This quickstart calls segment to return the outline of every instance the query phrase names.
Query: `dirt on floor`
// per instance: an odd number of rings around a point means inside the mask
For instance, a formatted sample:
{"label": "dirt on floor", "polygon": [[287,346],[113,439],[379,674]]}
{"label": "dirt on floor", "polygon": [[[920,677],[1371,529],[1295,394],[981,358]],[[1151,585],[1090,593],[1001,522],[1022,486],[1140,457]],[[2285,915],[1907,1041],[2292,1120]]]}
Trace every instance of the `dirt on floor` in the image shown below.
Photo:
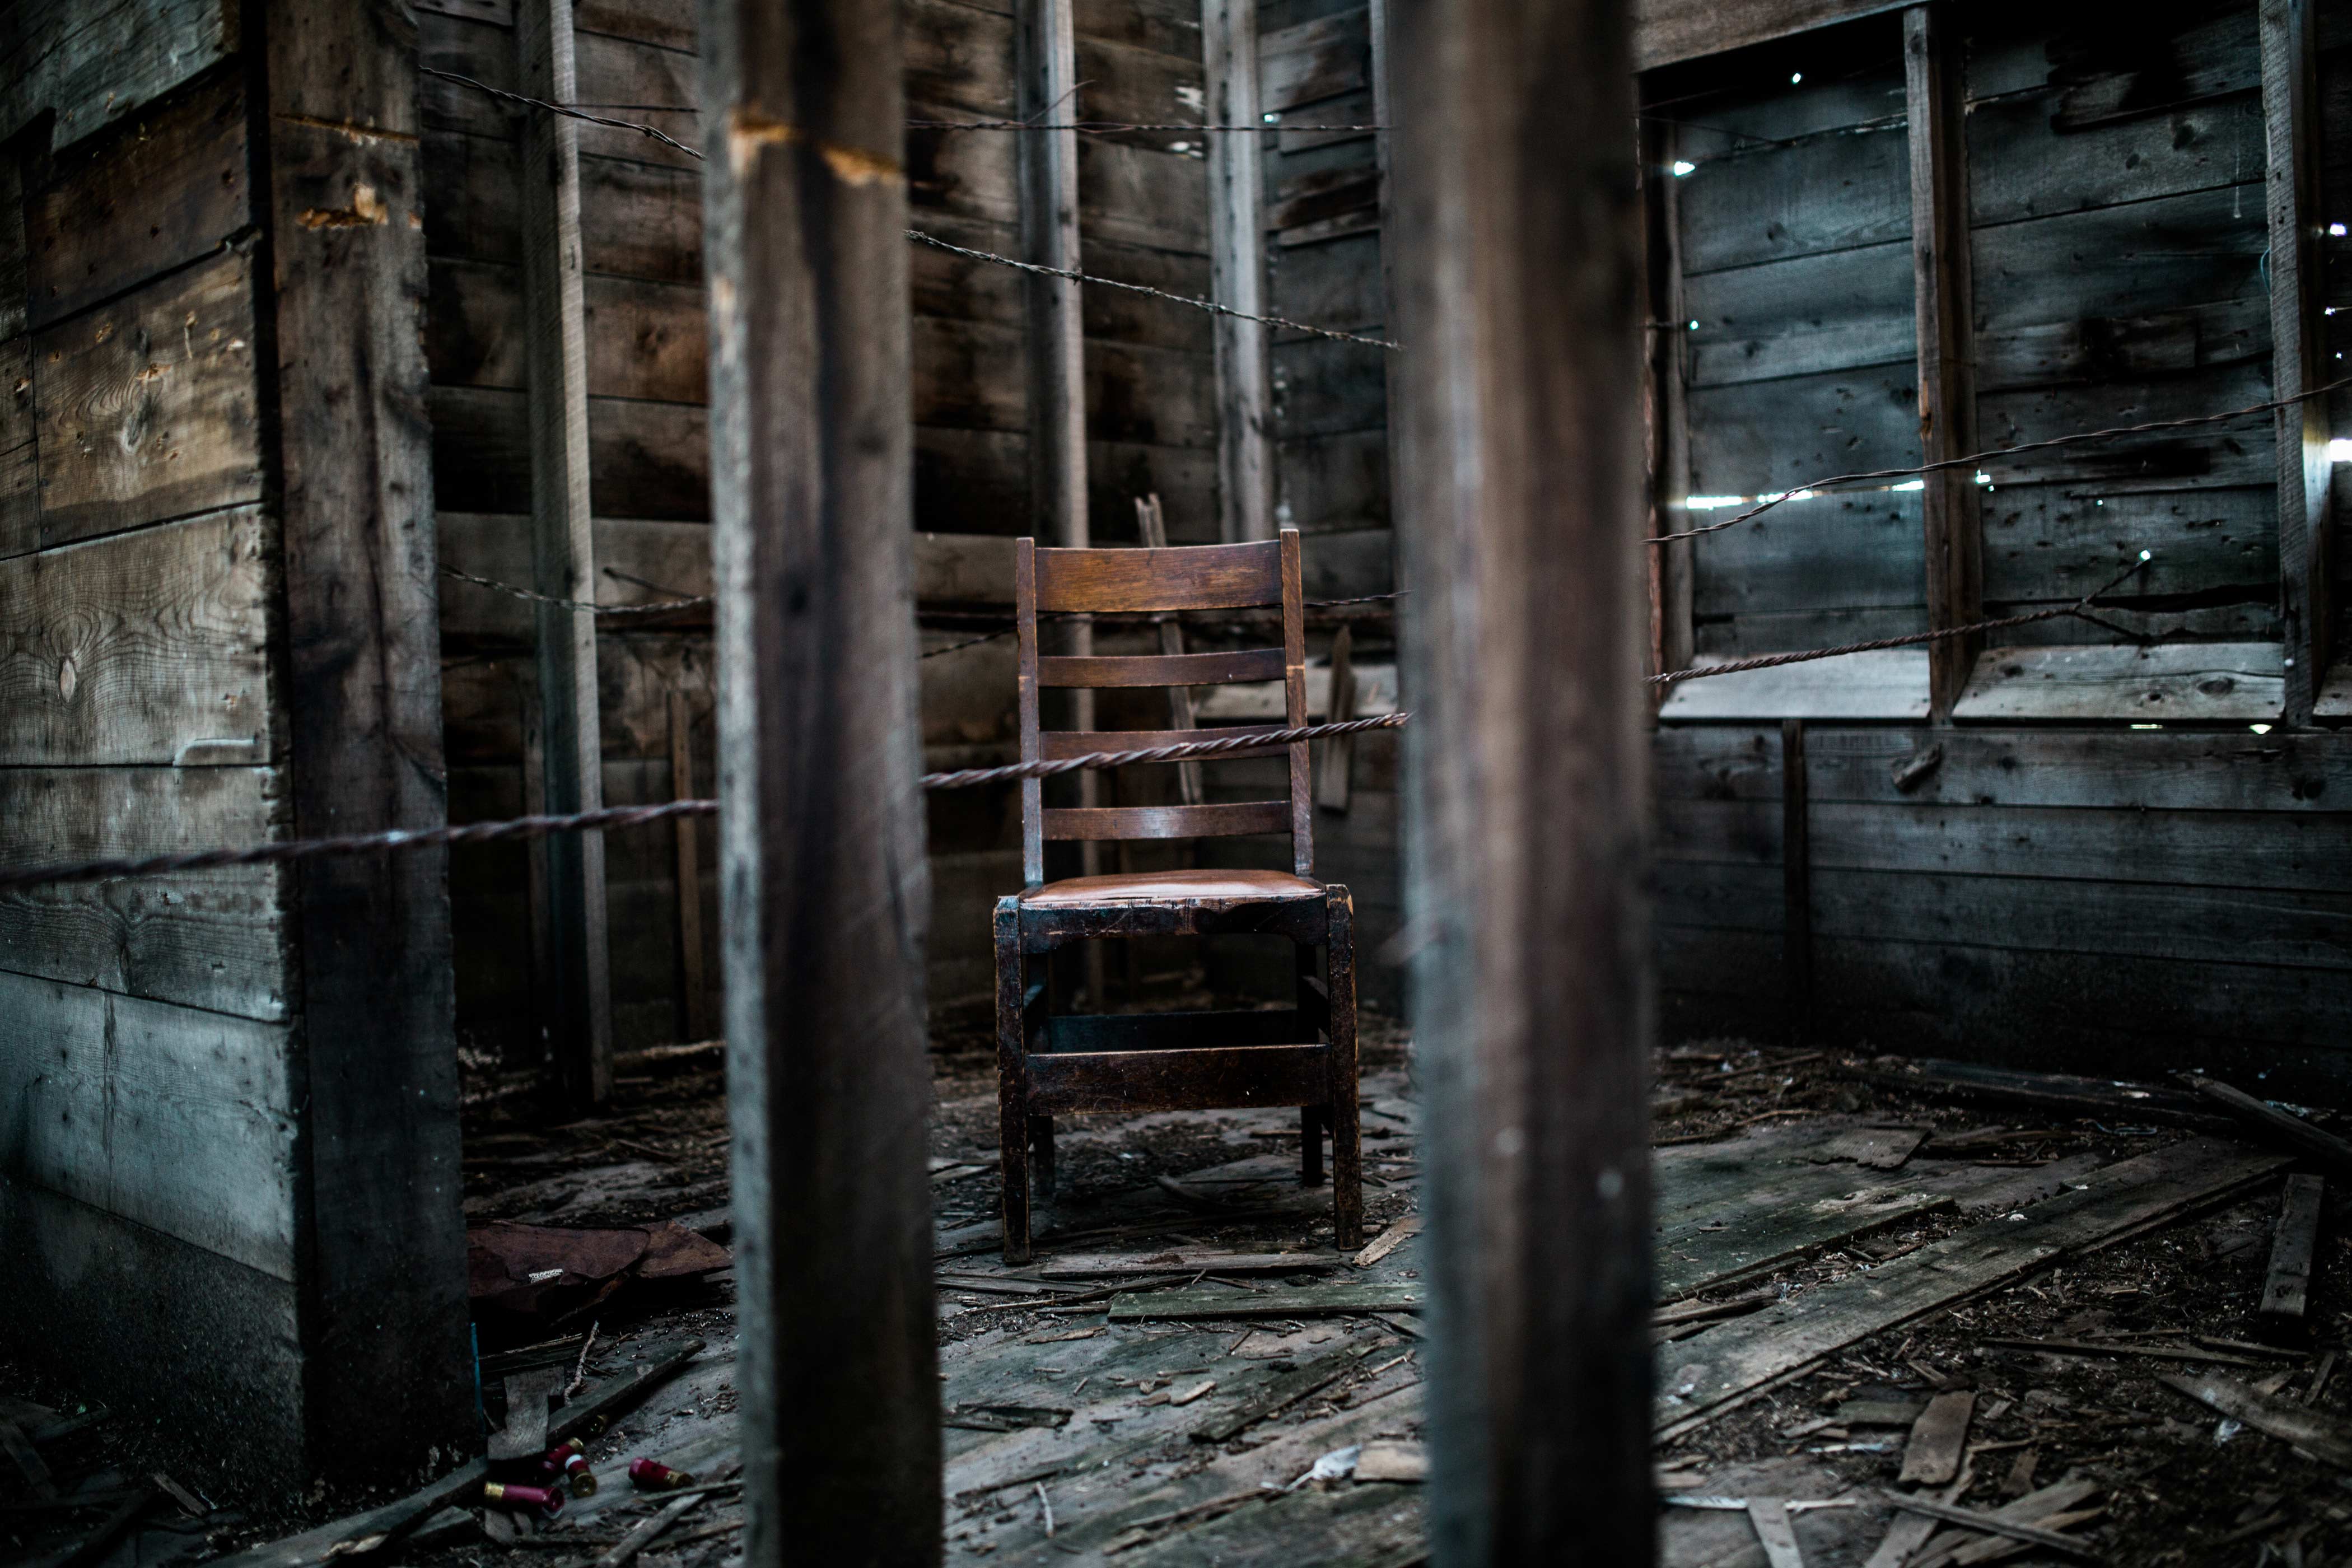
{"label": "dirt on floor", "polygon": [[[1853,1342],[1665,1441],[1657,1457],[1667,1492],[1706,1498],[1741,1484],[1832,1506],[1792,1516],[1812,1568],[1874,1563],[1917,1415],[1937,1394],[1972,1393],[1958,1476],[1920,1494],[1984,1510],[2074,1481],[2094,1489],[2061,1526],[2110,1563],[2322,1564],[2352,1562],[2352,1476],[2337,1465],[2211,1408],[2163,1380],[2218,1373],[2352,1432],[2352,1378],[2337,1375],[2352,1289],[2352,1238],[2330,1191],[2302,1328],[2257,1319],[2281,1196],[2272,1177]],[[1107,1552],[1120,1565],[1214,1560],[1245,1526],[1306,1560],[1407,1564],[1422,1551],[1417,1487],[1315,1483],[1246,1517],[1213,1492],[1235,1478],[1276,1474],[1332,1434],[1409,1447],[1418,1436],[1416,1322],[1409,1310],[1192,1325],[1106,1320],[1120,1300],[996,1263],[996,1064],[985,1018],[949,1018],[937,1030],[931,1156],[939,1245],[943,1400],[950,1407],[950,1553],[1001,1562]],[[1662,1167],[1717,1151],[1801,1145],[1815,1128],[1862,1140],[1854,1180],[1959,1193],[1742,1271],[1719,1268],[1664,1311],[1657,1363],[1664,1385],[1736,1314],[1794,1302],[1957,1236],[1988,1237],[2099,1171],[2220,1130],[1915,1087],[1864,1055],[1712,1041],[1661,1051],[1654,1101]],[[1040,1210],[1040,1255],[1175,1249],[1297,1256],[1296,1274],[1228,1282],[1239,1290],[1419,1280],[1417,1253],[1397,1225],[1418,1208],[1410,1045],[1392,1021],[1364,1017],[1367,1235],[1398,1230],[1391,1257],[1358,1272],[1333,1250],[1326,1190],[1298,1189],[1296,1113],[1192,1113],[1067,1119],[1060,1131],[1060,1193]],[[673,1219],[725,1244],[727,1130],[719,1051],[679,1046],[628,1058],[610,1106],[588,1118],[552,1111],[539,1075],[467,1064],[465,1207],[469,1222],[622,1227]],[[482,1511],[446,1517],[379,1562],[584,1563],[663,1501],[630,1492],[622,1468],[634,1454],[731,1454],[732,1278],[726,1270],[619,1291],[566,1317],[506,1322],[482,1344],[486,1416],[499,1419],[506,1374],[554,1365],[591,1387],[697,1337],[709,1347],[644,1405],[588,1443],[610,1492],[556,1533],[488,1538]],[[202,1435],[100,1417],[39,1447],[67,1495],[112,1495],[163,1471],[194,1507],[162,1500],[94,1562],[129,1568],[228,1552],[385,1500],[415,1483],[299,1491],[207,1468]],[[0,1561],[61,1563],[104,1513],[28,1508],[31,1483],[0,1468]],[[1274,1416],[1220,1442],[1193,1441],[1170,1401],[1205,1382],[1192,1415],[1325,1361],[1338,1374]],[[1674,1506],[1661,1510],[1665,1562],[1729,1565],[1768,1561],[1743,1514]],[[705,1568],[736,1553],[740,1505],[719,1493],[643,1550],[652,1568]],[[98,1414],[70,1388],[0,1363],[0,1382],[26,1429]],[[1079,1431],[1118,1459],[1089,1481],[1047,1464],[1034,1487],[1003,1479]],[[1946,1534],[1909,1560],[2057,1562],[2044,1548]],[[1706,1222],[1670,1236],[1662,1219],[1661,1279],[1696,1268]],[[1038,1433],[990,1410],[1057,1411]]]}

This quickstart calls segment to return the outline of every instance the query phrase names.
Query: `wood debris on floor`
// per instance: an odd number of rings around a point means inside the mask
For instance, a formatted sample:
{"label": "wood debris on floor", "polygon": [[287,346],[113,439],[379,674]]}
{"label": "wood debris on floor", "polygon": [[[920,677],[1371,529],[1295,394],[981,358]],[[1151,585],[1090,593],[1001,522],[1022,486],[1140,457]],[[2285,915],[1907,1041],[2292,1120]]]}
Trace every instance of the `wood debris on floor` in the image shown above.
{"label": "wood debris on floor", "polygon": [[[2318,1139],[2266,1131],[2200,1091],[1721,1044],[1661,1052],[1655,1183],[1658,1463],[1664,1563],[1928,1568],[1995,1562],[2337,1563],[2352,1553],[2352,1426],[2336,1366],[2352,1258],[2330,1220]],[[1371,1031],[1363,1088],[1370,1244],[1349,1255],[1332,1247],[1328,1189],[1299,1186],[1295,1113],[1243,1110],[1071,1120],[1061,1132],[1062,1187],[1039,1207],[1035,1261],[1008,1269],[996,1258],[993,1062],[970,1050],[940,1053],[933,1139],[947,1554],[951,1562],[1117,1566],[1313,1562],[1400,1567],[1423,1560],[1423,1279],[1410,1052],[1395,1030]],[[528,1447],[586,1426],[579,1410],[644,1377],[643,1402],[584,1440],[596,1489],[548,1520],[486,1506],[478,1464],[407,1498],[247,1552],[240,1568],[311,1568],[375,1535],[374,1562],[716,1568],[736,1555],[742,1518],[733,1464],[731,1275],[675,1237],[697,1265],[682,1296],[610,1297],[584,1321],[484,1344],[485,1414]],[[723,1243],[727,1215],[702,1154],[725,1130],[717,1060],[673,1061],[593,1123],[532,1129],[510,1099],[489,1101],[468,1164],[469,1208],[535,1246],[527,1226],[588,1220],[659,1238],[670,1219]],[[60,1441],[54,1410],[19,1404],[0,1431],[26,1499],[0,1524],[22,1545],[89,1541],[136,1494],[139,1510],[78,1562],[141,1568],[174,1529],[187,1556],[260,1540],[262,1514],[185,1518],[194,1500]],[[625,1140],[677,1159],[663,1182],[582,1186]],[[720,1484],[688,1497],[635,1490],[627,1466],[644,1457]],[[79,1512],[44,1511],[35,1476],[42,1465]]]}

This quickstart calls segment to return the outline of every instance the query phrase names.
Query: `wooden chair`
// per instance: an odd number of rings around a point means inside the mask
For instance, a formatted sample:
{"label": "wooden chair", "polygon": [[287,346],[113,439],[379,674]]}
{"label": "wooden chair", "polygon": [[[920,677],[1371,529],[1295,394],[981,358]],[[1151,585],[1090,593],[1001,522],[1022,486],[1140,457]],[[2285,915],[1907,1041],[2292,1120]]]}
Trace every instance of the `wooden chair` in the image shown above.
{"label": "wooden chair", "polygon": [[[1288,793],[1283,800],[1177,805],[1045,808],[1039,780],[1021,785],[1024,891],[1000,899],[994,912],[1005,1261],[1025,1263],[1031,1249],[1031,1164],[1044,1191],[1053,1190],[1053,1118],[1059,1114],[1260,1106],[1301,1107],[1302,1181],[1320,1183],[1323,1132],[1331,1135],[1336,1245],[1358,1248],[1362,1230],[1351,900],[1346,889],[1313,880],[1308,744],[1297,742],[1230,754],[1288,756]],[[1276,542],[1181,548],[1097,550],[1041,549],[1019,540],[1016,559],[1020,740],[1025,762],[1234,736],[1307,723],[1298,533],[1285,529]],[[1283,935],[1297,944],[1294,1005],[1282,1010],[1052,1016],[1044,973],[1048,953],[1081,941],[1241,932]],[[1285,726],[1146,731],[1041,731],[1041,688],[1176,688],[1276,679],[1285,681]],[[1276,605],[1281,609],[1281,648],[1116,657],[1040,657],[1039,614],[1200,611]],[[1134,840],[1279,833],[1291,836],[1294,871],[1199,869],[1044,879],[1045,840]]]}

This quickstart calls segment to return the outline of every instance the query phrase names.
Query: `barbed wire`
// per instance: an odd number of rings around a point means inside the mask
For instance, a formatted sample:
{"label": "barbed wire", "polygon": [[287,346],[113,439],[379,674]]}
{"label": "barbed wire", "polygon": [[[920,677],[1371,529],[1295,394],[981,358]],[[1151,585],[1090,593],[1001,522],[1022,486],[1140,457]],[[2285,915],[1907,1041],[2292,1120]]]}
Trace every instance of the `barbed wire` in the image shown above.
{"label": "barbed wire", "polygon": [[1258,124],[1196,124],[1182,122],[1127,122],[1098,121],[1035,122],[1014,120],[960,121],[910,119],[905,122],[909,129],[983,132],[1014,131],[1066,132],[1092,134],[1127,132],[1198,132],[1207,134],[1281,132],[1385,133],[1392,128],[1384,124],[1293,124],[1276,122]]}
{"label": "barbed wire", "polygon": [[463,581],[527,602],[573,610],[586,610],[601,616],[625,616],[670,613],[716,603],[714,595],[682,595],[669,602],[645,605],[615,605],[549,595],[444,565],[440,570],[443,575]]}
{"label": "barbed wire", "polygon": [[[716,799],[693,799],[562,815],[541,815],[434,828],[279,842],[233,848],[115,858],[0,870],[0,889],[146,877],[251,865],[279,864],[329,855],[397,852],[542,837],[561,833],[626,829],[677,818],[716,816],[720,806]],[[1240,728],[1228,737],[1136,750],[1084,753],[1074,757],[925,774],[918,781],[924,791],[976,787],[1019,779],[1049,777],[1081,770],[1212,757],[1238,751],[1262,749],[1402,726],[1412,715],[1401,712],[1369,719],[1278,729]]]}
{"label": "barbed wire", "polygon": [[[929,659],[999,640],[1018,631],[1018,621],[983,634],[922,652],[918,658]],[[1303,601],[1302,609],[1311,612],[1393,600],[1407,595],[1411,590],[1397,590],[1390,592],[1325,600]],[[1077,620],[1108,621],[1115,618],[1114,613],[1087,612],[1045,612],[1036,617],[1040,625]],[[1173,612],[1134,612],[1131,617],[1151,621]]]}
{"label": "barbed wire", "polygon": [[1645,543],[1663,544],[1717,532],[1750,520],[1790,500],[1804,499],[1833,488],[1869,481],[1911,478],[1979,465],[2020,454],[2098,440],[2229,421],[2294,406],[2352,385],[2352,376],[2345,376],[2298,394],[2231,410],[2075,433],[1948,458],[1915,467],[1852,473],[1811,481],[1759,500],[1759,505],[1722,521],[1647,538]]}
{"label": "barbed wire", "polygon": [[908,229],[906,237],[947,252],[1032,273],[1150,296],[1229,318],[1305,332],[1324,339],[1379,348],[1386,352],[1401,352],[1402,345],[1395,342],[1323,327],[1276,316],[1246,313],[1211,300],[1178,294],[1148,286],[1014,258],[957,245],[920,230]]}
{"label": "barbed wire", "polygon": [[[1284,318],[1244,312],[1215,301],[1067,268],[1055,268],[955,244],[924,231],[910,228],[904,231],[906,238],[959,256],[1029,273],[1144,295],[1226,318],[1307,333],[1320,338],[1400,352],[1402,345],[1391,341],[1321,327]],[[465,75],[422,66],[424,73],[467,86],[494,97],[588,123],[640,133],[700,162],[704,153],[652,126],[591,113],[575,106],[561,104],[492,86]]]}
{"label": "barbed wire", "polygon": [[1719,664],[1692,667],[1644,677],[1644,684],[1659,686],[1824,659],[1864,652],[1897,648],[2072,616],[2097,622],[2088,612],[2090,605],[2154,558],[2152,551],[2142,551],[2137,558],[2106,584],[2071,605],[2005,617],[1982,620],[1960,626],[1814,649],[1769,655]]}

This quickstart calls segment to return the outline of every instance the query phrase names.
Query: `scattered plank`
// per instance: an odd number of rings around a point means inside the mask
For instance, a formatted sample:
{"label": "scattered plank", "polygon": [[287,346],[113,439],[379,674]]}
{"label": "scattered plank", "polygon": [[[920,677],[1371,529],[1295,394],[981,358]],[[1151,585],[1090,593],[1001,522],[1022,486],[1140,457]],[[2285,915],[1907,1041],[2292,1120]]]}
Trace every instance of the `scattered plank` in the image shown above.
{"label": "scattered plank", "polygon": [[[2030,1551],[2031,1545],[2015,1540],[1948,1529],[1936,1535],[1939,1521],[1921,1514],[1901,1514],[1895,1523],[1915,1531],[1907,1568],[1945,1568],[1960,1562],[1972,1563],[2000,1560]],[[1990,1511],[2004,1520],[2055,1531],[2093,1517],[2096,1510],[2075,1511],[2078,1505],[2098,1491],[2096,1482],[2077,1479],[2057,1483]],[[1884,1563],[1875,1555],[1865,1568],[1906,1568],[1904,1558]],[[1918,1555],[1916,1549],[1934,1538],[1934,1549]],[[1938,1501],[1957,1500],[1949,1490]],[[1890,1527],[1890,1541],[1897,1531]]]}
{"label": "scattered plank", "polygon": [[2305,1319],[2325,1186],[2323,1176],[2298,1173],[2287,1178],[2258,1315],[2274,1325],[2300,1324]]}
{"label": "scattered plank", "polygon": [[123,1533],[155,1500],[158,1494],[152,1488],[137,1488],[86,1537],[62,1557],[52,1561],[51,1568],[78,1568],[102,1559]]}
{"label": "scattered plank", "polygon": [[2158,1382],[2228,1416],[2304,1450],[2340,1468],[2352,1470],[2352,1436],[2336,1423],[2310,1409],[2267,1399],[2242,1383],[2217,1374],[2196,1376],[2159,1374]]}
{"label": "scattered plank", "polygon": [[2338,1170],[2352,1173],[2352,1145],[2322,1130],[2303,1118],[2272,1105],[2221,1081],[2193,1074],[2182,1074],[2182,1080],[2210,1102],[2226,1110],[2239,1124],[2268,1134],[2268,1141],[2320,1161]]}
{"label": "scattered plank", "polygon": [[1931,1128],[1856,1128],[1837,1134],[1807,1157],[1815,1164],[1849,1161],[1869,1169],[1892,1170],[1900,1168],[1928,1137]]}
{"label": "scattered plank", "polygon": [[1370,1442],[1362,1446],[1353,1478],[1358,1482],[1425,1483],[1428,1476],[1428,1458],[1424,1443],[1416,1440],[1398,1439]]}
{"label": "scattered plank", "polygon": [[1787,1500],[1775,1498],[1750,1498],[1746,1505],[1749,1519],[1770,1568],[1804,1568],[1804,1560],[1794,1532]]}
{"label": "scattered plank", "polygon": [[[472,1460],[404,1498],[217,1561],[207,1568],[314,1568],[338,1556],[372,1552],[405,1536],[442,1509],[478,1497],[489,1470],[486,1460]],[[561,1410],[548,1426],[547,1440],[551,1447],[572,1436],[598,1432],[677,1373],[706,1347],[704,1340],[688,1339],[660,1359],[608,1383]]]}
{"label": "scattered plank", "polygon": [[1357,1268],[1369,1268],[1384,1258],[1422,1228],[1422,1216],[1415,1212],[1400,1218],[1355,1255],[1352,1261]]}
{"label": "scattered plank", "polygon": [[672,1500],[651,1518],[643,1521],[628,1531],[622,1539],[595,1560],[594,1568],[622,1568],[646,1545],[688,1512],[700,1506],[707,1500],[707,1494],[698,1494]]}
{"label": "scattered plank", "polygon": [[2194,1095],[2163,1085],[2026,1071],[1936,1058],[1896,1061],[1882,1058],[1867,1067],[1843,1069],[1854,1077],[1912,1090],[2060,1108],[2083,1115],[2210,1128],[2219,1123],[2211,1107]]}
{"label": "scattered plank", "polygon": [[505,1426],[490,1436],[488,1458],[494,1463],[534,1459],[546,1453],[551,1445],[548,1430],[551,1401],[564,1380],[561,1372],[553,1368],[541,1368],[511,1375],[505,1380],[507,1411]]}
{"label": "scattered plank", "polygon": [[58,1499],[59,1493],[48,1468],[21,1427],[13,1420],[0,1420],[0,1447],[5,1449],[37,1496],[45,1500]]}
{"label": "scattered plank", "polygon": [[1987,1223],[1917,1248],[1874,1269],[1819,1287],[1713,1331],[1694,1344],[1705,1356],[1662,1381],[1655,1412],[1658,1441],[1671,1440],[1855,1342],[2037,1271],[2064,1255],[2114,1245],[2234,1196],[2271,1177],[2284,1161],[2214,1138],[2187,1140],[2093,1173],[2084,1187],[2023,1209],[2024,1220]]}
{"label": "scattered plank", "polygon": [[1972,1392],[1953,1392],[1937,1394],[1913,1425],[1898,1482],[1941,1485],[1951,1481],[1959,1472],[1977,1396]]}
{"label": "scattered plank", "polygon": [[2252,1359],[2194,1348],[2136,1345],[2114,1342],[2000,1337],[1990,1337],[1982,1342],[1990,1345],[2034,1350],[2054,1354],[2082,1356],[2137,1356],[2258,1368],[2264,1363]]}
{"label": "scattered plank", "polygon": [[160,1469],[150,1474],[151,1482],[169,1498],[191,1519],[201,1518],[211,1512],[210,1507],[166,1472]]}
{"label": "scattered plank", "polygon": [[1889,1491],[1885,1499],[1897,1508],[1986,1534],[2004,1536],[2087,1562],[2100,1562],[2096,1550],[2088,1543],[2063,1533],[2006,1517],[2008,1510],[1990,1512]]}
{"label": "scattered plank", "polygon": [[1777,1292],[1767,1289],[1712,1303],[1685,1302],[1658,1309],[1652,1314],[1653,1328],[1670,1328],[1739,1316],[1760,1310],[1779,1298]]}
{"label": "scattered plank", "polygon": [[1039,1278],[1049,1280],[1131,1277],[1181,1273],[1244,1274],[1324,1271],[1335,1266],[1336,1259],[1323,1253],[1242,1253],[1202,1248],[1179,1248],[1143,1254],[1120,1255],[1106,1254],[1078,1255],[1046,1260],[1034,1270]]}
{"label": "scattered plank", "polygon": [[1220,1413],[1192,1432],[1192,1441],[1207,1443],[1224,1442],[1252,1425],[1293,1405],[1338,1380],[1357,1363],[1353,1357],[1344,1355],[1304,1366],[1281,1375],[1227,1411]]}
{"label": "scattered plank", "polygon": [[1420,1311],[1423,1301],[1420,1285],[1359,1283],[1272,1289],[1244,1294],[1228,1291],[1177,1290],[1122,1301],[1109,1309],[1109,1321],[1308,1317],[1385,1311]]}

